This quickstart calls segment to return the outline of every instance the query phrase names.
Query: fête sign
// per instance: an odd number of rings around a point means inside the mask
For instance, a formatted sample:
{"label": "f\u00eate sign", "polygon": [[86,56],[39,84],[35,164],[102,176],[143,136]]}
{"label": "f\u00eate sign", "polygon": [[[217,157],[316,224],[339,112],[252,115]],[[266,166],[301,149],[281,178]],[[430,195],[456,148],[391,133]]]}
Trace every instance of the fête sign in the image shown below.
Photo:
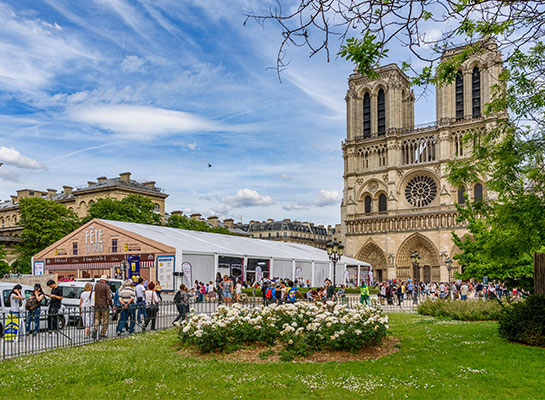
{"label": "f\u00eate sign", "polygon": [[102,253],[104,251],[103,246],[103,240],[102,238],[103,232],[101,228],[95,229],[94,225],[90,225],[85,232],[85,250],[86,254],[98,253]]}

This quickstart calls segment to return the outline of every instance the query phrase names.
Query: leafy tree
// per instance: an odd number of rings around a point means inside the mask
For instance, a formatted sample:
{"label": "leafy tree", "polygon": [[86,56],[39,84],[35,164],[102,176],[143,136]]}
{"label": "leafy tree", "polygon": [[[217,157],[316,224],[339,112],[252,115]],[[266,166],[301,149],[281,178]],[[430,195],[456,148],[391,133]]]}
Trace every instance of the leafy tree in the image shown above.
{"label": "leafy tree", "polygon": [[6,256],[7,256],[4,246],[0,246],[0,277],[2,277],[2,276],[10,271],[10,267],[6,260]]}
{"label": "leafy tree", "polygon": [[185,216],[179,215],[171,215],[168,219],[165,225],[171,227],[181,229],[192,230],[225,234],[230,234],[230,232],[227,228],[223,227],[210,227],[206,222],[197,220],[193,220]]}
{"label": "leafy tree", "polygon": [[161,224],[161,215],[155,212],[155,204],[148,198],[141,195],[133,194],[120,200],[109,198],[102,198],[93,203],[89,209],[87,217],[84,218],[84,223],[89,221],[94,218],[148,224],[153,224],[157,225]]}
{"label": "leafy tree", "polygon": [[16,246],[20,255],[14,266],[19,273],[30,273],[31,269],[30,262],[31,257],[37,253],[75,230],[80,224],[79,219],[75,213],[59,203],[36,197],[20,199],[19,206],[20,217],[19,226],[23,228],[20,234],[21,242]]}
{"label": "leafy tree", "polygon": [[[464,139],[473,146],[470,157],[449,163],[449,180],[454,185],[468,185],[484,178],[490,195],[485,203],[474,204],[467,200],[465,207],[459,207],[460,219],[466,221],[470,235],[462,238],[454,235],[453,240],[464,252],[456,257],[464,268],[464,277],[481,277],[485,274],[498,279],[526,280],[532,273],[532,252],[544,250],[545,236],[545,86],[542,79],[545,74],[545,44],[541,40],[545,33],[545,1],[457,0],[389,0],[353,3],[340,0],[301,0],[298,7],[284,7],[282,0],[265,15],[248,14],[248,18],[263,24],[272,20],[281,26],[283,39],[278,52],[276,68],[278,72],[287,67],[286,55],[289,45],[309,48],[311,56],[324,51],[329,61],[331,38],[340,39],[340,56],[355,63],[359,72],[371,78],[375,76],[373,71],[388,55],[387,50],[395,42],[404,46],[410,55],[402,62],[402,69],[409,74],[413,86],[442,85],[452,82],[464,62],[492,47],[497,48],[503,57],[503,70],[490,102],[485,106],[484,114],[496,118],[497,124],[485,131],[470,132]],[[457,46],[460,51],[446,58],[442,57],[445,50]],[[435,37],[428,32],[440,32]]]}

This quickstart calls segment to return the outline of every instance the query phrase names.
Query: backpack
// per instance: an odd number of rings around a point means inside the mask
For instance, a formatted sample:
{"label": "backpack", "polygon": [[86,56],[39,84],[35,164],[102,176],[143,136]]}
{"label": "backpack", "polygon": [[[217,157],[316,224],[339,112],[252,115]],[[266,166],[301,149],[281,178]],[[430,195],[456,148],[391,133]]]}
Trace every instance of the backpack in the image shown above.
{"label": "backpack", "polygon": [[27,300],[26,305],[26,309],[30,311],[34,310],[38,307],[38,303],[35,296],[32,296]]}
{"label": "backpack", "polygon": [[272,293],[273,291],[272,287],[269,287],[266,292],[265,298],[266,297],[268,299],[270,299],[272,297]]}
{"label": "backpack", "polygon": [[180,304],[182,301],[181,291],[177,291],[173,300],[175,304]]}

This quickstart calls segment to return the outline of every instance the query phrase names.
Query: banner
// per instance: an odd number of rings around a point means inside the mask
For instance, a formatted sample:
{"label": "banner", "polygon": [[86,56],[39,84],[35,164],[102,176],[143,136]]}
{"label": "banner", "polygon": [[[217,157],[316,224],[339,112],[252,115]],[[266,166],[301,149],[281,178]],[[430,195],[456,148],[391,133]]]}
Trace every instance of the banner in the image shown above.
{"label": "banner", "polygon": [[19,331],[19,319],[20,321],[19,315],[15,314],[8,314],[7,317],[6,322],[6,326],[4,332],[4,339],[7,341],[16,341],[18,337]]}
{"label": "banner", "polygon": [[34,262],[34,275],[43,275],[44,273],[44,268],[45,264],[44,261],[38,261]]}
{"label": "banner", "polygon": [[174,285],[174,274],[173,276],[175,261],[175,256],[158,256],[156,260],[157,270],[157,279],[160,283],[163,291],[168,291],[175,290]]}
{"label": "banner", "polygon": [[182,264],[182,268],[184,275],[184,281],[188,283],[188,287],[189,289],[192,285],[191,272],[191,264],[188,262],[183,262]]}
{"label": "banner", "polygon": [[140,257],[138,256],[129,256],[129,279],[130,279],[135,283],[137,283],[140,277]]}

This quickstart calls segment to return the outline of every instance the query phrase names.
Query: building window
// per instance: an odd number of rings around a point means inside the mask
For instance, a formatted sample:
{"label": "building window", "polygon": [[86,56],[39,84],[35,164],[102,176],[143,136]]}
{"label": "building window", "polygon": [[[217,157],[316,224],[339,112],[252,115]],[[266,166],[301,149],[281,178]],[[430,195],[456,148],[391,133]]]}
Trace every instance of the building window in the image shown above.
{"label": "building window", "polygon": [[483,197],[483,186],[479,183],[475,185],[474,190],[474,200],[475,202],[480,201],[482,201]]}
{"label": "building window", "polygon": [[377,124],[378,129],[377,131],[379,136],[384,135],[385,133],[385,97],[384,90],[380,89],[378,93],[377,112],[377,118],[378,126]]}
{"label": "building window", "polygon": [[154,211],[155,213],[159,213],[160,212],[160,208],[159,204],[157,204],[155,203],[154,207]]}
{"label": "building window", "polygon": [[73,255],[78,255],[78,244],[77,242],[73,242],[72,256]]}
{"label": "building window", "polygon": [[366,196],[364,201],[365,213],[367,214],[371,213],[371,205],[372,201],[370,196]]}
{"label": "building window", "polygon": [[371,104],[370,97],[369,93],[365,93],[364,97],[363,98],[363,130],[364,138],[371,137]]}
{"label": "building window", "polygon": [[422,175],[423,176],[417,176],[410,180],[407,184],[405,191],[405,197],[409,204],[415,207],[422,207],[427,206],[436,198],[437,192],[437,185],[431,177]]}
{"label": "building window", "polygon": [[456,76],[455,85],[456,103],[455,108],[456,106],[456,120],[460,120],[464,118],[464,93],[463,80],[463,76],[461,71],[459,71]]}
{"label": "building window", "polygon": [[379,197],[379,212],[386,212],[387,210],[387,199],[385,195],[383,194],[382,193]]}
{"label": "building window", "polygon": [[473,118],[477,118],[481,116],[481,102],[480,79],[480,71],[478,67],[475,67],[472,72],[472,114]]}
{"label": "building window", "polygon": [[465,191],[465,187],[460,187],[458,190],[458,204],[463,205],[461,204],[465,204],[465,196],[464,198]]}
{"label": "building window", "polygon": [[118,251],[118,240],[116,239],[112,239],[112,250],[111,248],[112,253],[117,253]]}

